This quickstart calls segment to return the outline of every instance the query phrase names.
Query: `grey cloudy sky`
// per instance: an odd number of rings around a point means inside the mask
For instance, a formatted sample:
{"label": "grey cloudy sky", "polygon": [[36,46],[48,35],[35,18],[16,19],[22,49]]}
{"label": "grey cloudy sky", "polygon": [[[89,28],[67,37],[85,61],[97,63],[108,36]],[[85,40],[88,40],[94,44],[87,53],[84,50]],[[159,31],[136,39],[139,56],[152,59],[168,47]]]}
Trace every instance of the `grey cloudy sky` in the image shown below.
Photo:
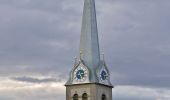
{"label": "grey cloudy sky", "polygon": [[[83,4],[83,0],[0,0],[0,100],[65,100],[65,87],[63,86],[68,77],[69,72],[73,66],[74,61],[74,57],[78,54],[79,42]],[[105,59],[112,75],[111,80],[115,87],[113,90],[113,100],[170,100],[170,20],[170,15],[169,11],[170,7],[170,0],[96,0],[96,4],[98,23],[100,42],[100,50],[105,53]]]}

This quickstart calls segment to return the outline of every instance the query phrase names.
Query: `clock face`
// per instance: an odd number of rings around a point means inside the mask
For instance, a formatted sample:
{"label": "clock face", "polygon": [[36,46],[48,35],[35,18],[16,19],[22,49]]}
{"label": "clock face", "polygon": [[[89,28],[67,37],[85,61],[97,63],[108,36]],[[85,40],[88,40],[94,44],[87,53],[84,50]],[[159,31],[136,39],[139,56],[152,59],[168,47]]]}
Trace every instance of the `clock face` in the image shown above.
{"label": "clock face", "polygon": [[82,82],[86,80],[87,76],[87,69],[83,67],[79,67],[75,70],[74,75],[74,80],[75,78],[78,82]]}
{"label": "clock face", "polygon": [[84,76],[84,70],[81,69],[77,71],[76,75],[77,79],[82,79]]}
{"label": "clock face", "polygon": [[108,79],[108,75],[106,71],[104,70],[102,70],[100,74],[100,79],[103,80],[107,80]]}

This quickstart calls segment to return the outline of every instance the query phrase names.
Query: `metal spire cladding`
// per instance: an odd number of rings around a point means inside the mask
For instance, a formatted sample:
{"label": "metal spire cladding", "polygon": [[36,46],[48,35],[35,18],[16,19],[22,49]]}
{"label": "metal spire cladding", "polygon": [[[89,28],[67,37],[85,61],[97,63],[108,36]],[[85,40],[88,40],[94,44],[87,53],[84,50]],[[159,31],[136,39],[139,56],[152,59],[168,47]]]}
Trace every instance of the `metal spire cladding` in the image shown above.
{"label": "metal spire cladding", "polygon": [[89,67],[91,70],[96,68],[99,64],[100,60],[100,53],[99,46],[98,35],[97,22],[96,18],[95,1],[93,0],[84,0],[84,8],[83,12],[82,25],[80,41],[80,53],[81,51],[80,57],[81,59],[87,67]]}

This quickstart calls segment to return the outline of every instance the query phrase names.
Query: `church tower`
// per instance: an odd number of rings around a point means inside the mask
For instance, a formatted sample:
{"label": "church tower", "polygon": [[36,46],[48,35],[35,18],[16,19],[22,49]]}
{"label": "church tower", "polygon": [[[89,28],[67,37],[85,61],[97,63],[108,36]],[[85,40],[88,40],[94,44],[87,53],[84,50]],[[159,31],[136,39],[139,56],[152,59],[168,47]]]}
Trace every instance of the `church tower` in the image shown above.
{"label": "church tower", "polygon": [[95,4],[95,0],[84,0],[84,8],[83,12],[82,25],[80,41],[80,54],[78,59],[76,59],[74,66],[70,73],[69,79],[65,85],[66,87],[66,100],[112,100],[112,89],[113,87],[110,81],[110,76],[109,71],[104,60],[100,58],[100,53],[98,37],[98,33],[96,15]]}

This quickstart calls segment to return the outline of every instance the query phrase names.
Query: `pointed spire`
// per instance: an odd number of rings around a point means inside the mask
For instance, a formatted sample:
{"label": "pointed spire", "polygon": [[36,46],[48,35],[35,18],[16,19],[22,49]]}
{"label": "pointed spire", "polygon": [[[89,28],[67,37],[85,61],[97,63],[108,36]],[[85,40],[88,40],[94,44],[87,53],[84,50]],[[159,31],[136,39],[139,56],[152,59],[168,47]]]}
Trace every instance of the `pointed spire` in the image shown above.
{"label": "pointed spire", "polygon": [[[100,56],[102,57],[100,54],[99,46],[98,33],[96,15],[95,4],[95,0],[84,0],[84,6],[82,22],[82,27],[81,31],[80,44],[79,59],[78,63],[74,63],[76,64],[73,69],[70,73],[70,77],[67,83],[65,84],[68,85],[78,84],[85,83],[98,83],[107,85],[112,87],[110,80],[101,81],[100,79],[101,75],[101,71],[103,70],[107,71],[107,72],[109,76],[109,72],[106,66],[104,59],[104,54],[103,57],[103,61],[101,61]],[[73,77],[77,77],[76,72],[77,74],[76,69],[78,69],[79,68],[83,68],[87,69],[87,74],[90,75],[86,77],[85,81],[80,82]]]}
{"label": "pointed spire", "polygon": [[80,41],[80,49],[81,55],[80,53],[80,58],[83,62],[89,69],[91,73],[90,79],[91,77],[91,82],[96,82],[96,69],[99,65],[100,61],[100,52],[99,48],[98,33],[97,24],[96,15],[95,4],[95,0],[84,0],[84,8],[83,12],[82,25]]}
{"label": "pointed spire", "polygon": [[93,0],[84,0],[84,8],[83,13],[82,24],[80,44],[80,50],[82,54],[81,53],[81,58],[85,64],[87,66],[91,68],[96,68],[98,65],[100,61],[100,59],[99,44],[98,37],[97,22],[96,18],[95,1]]}

